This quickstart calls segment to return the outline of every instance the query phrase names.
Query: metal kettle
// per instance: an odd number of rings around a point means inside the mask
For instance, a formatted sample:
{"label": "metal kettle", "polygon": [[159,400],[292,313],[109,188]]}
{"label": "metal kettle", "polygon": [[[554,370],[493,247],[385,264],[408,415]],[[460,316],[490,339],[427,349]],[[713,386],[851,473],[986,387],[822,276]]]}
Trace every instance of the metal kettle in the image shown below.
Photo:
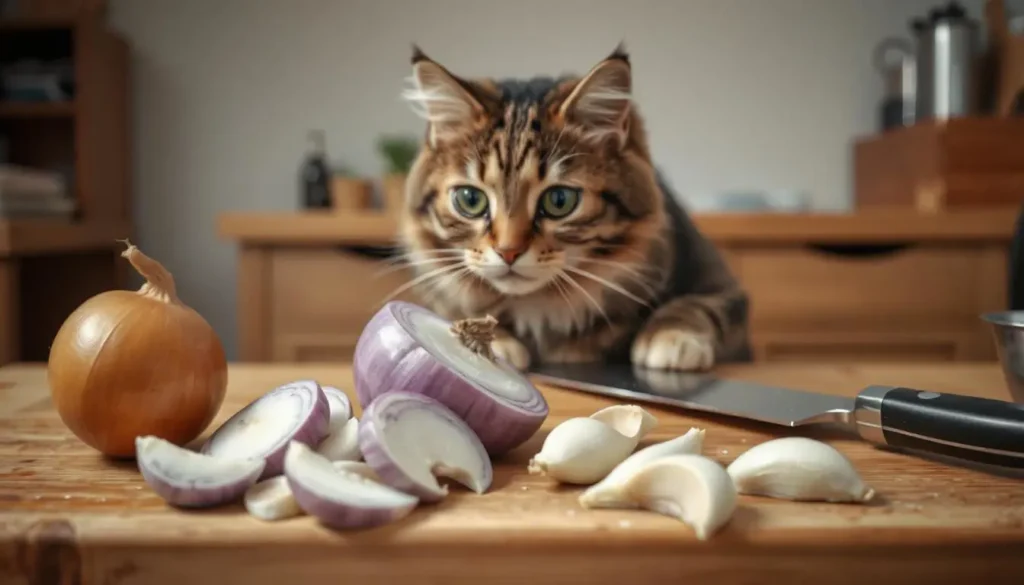
{"label": "metal kettle", "polygon": [[927,19],[917,19],[910,24],[916,41],[917,66],[917,89],[916,114],[917,120],[940,119],[976,114],[979,107],[979,24],[967,16],[963,8],[955,2],[951,2],[944,8],[931,10]]}

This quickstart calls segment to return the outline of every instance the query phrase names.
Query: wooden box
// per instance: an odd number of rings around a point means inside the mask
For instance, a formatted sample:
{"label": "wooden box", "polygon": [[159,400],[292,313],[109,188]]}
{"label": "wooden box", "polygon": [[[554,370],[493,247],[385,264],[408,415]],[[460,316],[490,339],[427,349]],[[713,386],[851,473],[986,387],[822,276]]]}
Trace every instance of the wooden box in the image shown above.
{"label": "wooden box", "polygon": [[1024,204],[1024,119],[976,118],[962,118],[940,122],[928,122],[859,140],[854,146],[854,200],[857,208],[884,206],[911,207],[924,212],[936,212],[961,208],[984,207],[1014,207]]}

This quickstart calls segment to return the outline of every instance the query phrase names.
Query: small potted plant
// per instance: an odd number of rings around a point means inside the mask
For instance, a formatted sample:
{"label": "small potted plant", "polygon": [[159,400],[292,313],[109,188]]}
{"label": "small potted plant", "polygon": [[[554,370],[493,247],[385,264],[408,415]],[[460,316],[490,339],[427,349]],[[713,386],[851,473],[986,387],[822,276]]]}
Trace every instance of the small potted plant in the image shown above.
{"label": "small potted plant", "polygon": [[385,161],[385,174],[382,180],[383,205],[387,212],[396,213],[401,209],[405,198],[405,184],[407,176],[419,150],[419,142],[412,138],[403,136],[384,136],[378,143],[378,150]]}

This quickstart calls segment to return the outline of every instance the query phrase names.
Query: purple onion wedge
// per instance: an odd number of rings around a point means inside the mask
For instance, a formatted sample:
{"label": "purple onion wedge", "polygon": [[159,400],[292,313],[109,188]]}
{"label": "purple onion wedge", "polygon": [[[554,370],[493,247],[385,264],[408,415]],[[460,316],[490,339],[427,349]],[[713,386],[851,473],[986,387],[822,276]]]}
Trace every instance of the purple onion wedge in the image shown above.
{"label": "purple onion wedge", "polygon": [[330,426],[333,428],[339,427],[346,421],[352,417],[352,410],[351,401],[345,392],[335,387],[329,386],[321,386],[329,405],[330,417]]}
{"label": "purple onion wedge", "polygon": [[491,359],[464,344],[451,330],[453,323],[420,306],[402,301],[391,301],[378,311],[364,328],[357,343],[353,359],[353,370],[357,397],[364,410],[383,394],[399,391],[421,394],[434,398],[456,413],[476,434],[490,455],[497,456],[521,445],[538,430],[548,415],[549,409],[543,396],[526,376],[501,359]]}
{"label": "purple onion wedge", "polygon": [[417,498],[375,481],[366,475],[347,471],[337,467],[303,443],[293,442],[287,450],[284,462],[285,476],[294,498],[300,509],[325,525],[337,529],[369,528],[394,522],[408,515],[418,504]]}
{"label": "purple onion wedge", "polygon": [[214,432],[202,448],[202,453],[217,457],[235,459],[263,459],[266,463],[261,477],[266,478],[282,474],[284,456],[290,442],[297,441],[315,447],[326,437],[329,427],[330,409],[327,397],[314,380],[299,380],[276,388],[255,400],[231,417]]}
{"label": "purple onion wedge", "polygon": [[[286,476],[280,475],[259,482],[253,485],[245,492],[244,499],[245,508],[253,517],[266,521],[276,521],[303,514],[292,493]],[[332,466],[339,471],[359,475],[373,481],[380,483],[380,478],[365,462],[345,461],[331,461]]]}
{"label": "purple onion wedge", "polygon": [[186,508],[199,508],[223,505],[241,498],[249,487],[256,483],[265,466],[264,461],[259,459],[224,459],[194,452],[154,436],[141,436],[136,438],[136,455],[138,467],[145,482],[163,499],[174,506]]}
{"label": "purple onion wedge", "polygon": [[448,477],[479,494],[485,492],[491,485],[493,473],[491,461],[481,441],[462,419],[441,403],[427,396],[404,392],[390,392],[379,397],[364,411],[359,430],[359,445],[365,461],[386,484],[417,497],[424,502],[437,502],[447,495],[448,489],[437,481],[437,476]]}

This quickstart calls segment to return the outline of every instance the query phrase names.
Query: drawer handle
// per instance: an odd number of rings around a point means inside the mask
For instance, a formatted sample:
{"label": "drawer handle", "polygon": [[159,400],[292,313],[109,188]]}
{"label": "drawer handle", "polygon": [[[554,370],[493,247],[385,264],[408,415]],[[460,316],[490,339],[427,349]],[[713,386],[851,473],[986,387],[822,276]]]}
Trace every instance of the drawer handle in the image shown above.
{"label": "drawer handle", "polygon": [[913,244],[899,243],[891,244],[805,244],[804,247],[822,255],[833,256],[856,259],[868,259],[882,257],[893,256],[913,247]]}
{"label": "drawer handle", "polygon": [[335,250],[349,254],[377,259],[388,259],[398,255],[401,250],[395,247],[377,246],[338,246]]}

